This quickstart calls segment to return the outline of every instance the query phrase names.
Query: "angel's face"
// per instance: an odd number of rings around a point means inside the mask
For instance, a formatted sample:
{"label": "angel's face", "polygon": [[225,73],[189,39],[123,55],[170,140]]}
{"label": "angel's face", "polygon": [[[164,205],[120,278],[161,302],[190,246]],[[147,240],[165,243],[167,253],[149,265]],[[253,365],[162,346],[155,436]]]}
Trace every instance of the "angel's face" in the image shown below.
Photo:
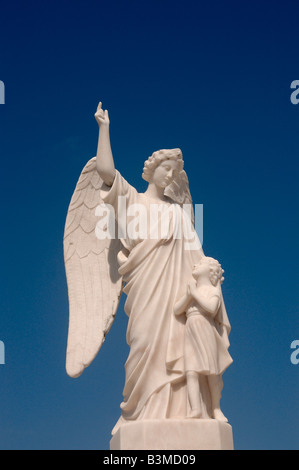
{"label": "angel's face", "polygon": [[179,163],[175,160],[169,159],[161,162],[159,166],[155,169],[151,179],[151,182],[155,184],[158,188],[165,188],[175,179],[178,174],[179,170]]}

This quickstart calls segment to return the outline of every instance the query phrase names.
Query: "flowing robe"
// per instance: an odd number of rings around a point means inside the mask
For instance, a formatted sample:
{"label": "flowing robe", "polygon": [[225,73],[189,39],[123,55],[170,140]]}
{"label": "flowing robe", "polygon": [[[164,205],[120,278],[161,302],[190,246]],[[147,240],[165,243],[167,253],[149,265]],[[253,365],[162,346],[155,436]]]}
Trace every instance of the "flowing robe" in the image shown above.
{"label": "flowing robe", "polygon": [[[175,317],[173,310],[175,302],[185,294],[188,282],[192,281],[192,268],[204,254],[201,249],[191,250],[187,248],[183,229],[178,237],[175,232],[174,215],[182,214],[181,207],[170,201],[167,206],[175,206],[175,211],[170,213],[169,233],[167,237],[150,238],[150,224],[147,223],[147,236],[130,237],[130,218],[126,218],[124,223],[123,212],[118,211],[119,196],[125,197],[127,213],[130,206],[140,203],[146,210],[147,222],[151,204],[158,203],[145,195],[137,192],[117,171],[112,187],[102,192],[102,198],[105,204],[113,206],[118,223],[122,225],[123,237],[121,241],[124,248],[119,258],[119,271],[125,283],[124,291],[127,296],[124,310],[128,316],[127,340],[130,350],[125,366],[126,377],[121,406],[122,415],[111,433],[116,432],[120,425],[138,419],[186,418],[188,405],[184,367],[184,332],[185,320],[184,316]],[[163,216],[159,216],[153,223],[161,224]]]}

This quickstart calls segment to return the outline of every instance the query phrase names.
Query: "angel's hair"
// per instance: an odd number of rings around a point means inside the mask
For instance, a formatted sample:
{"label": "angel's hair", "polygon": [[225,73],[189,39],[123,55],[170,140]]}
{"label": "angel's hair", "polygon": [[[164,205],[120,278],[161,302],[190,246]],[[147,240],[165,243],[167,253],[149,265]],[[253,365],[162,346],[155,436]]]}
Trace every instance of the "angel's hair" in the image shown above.
{"label": "angel's hair", "polygon": [[220,263],[215,259],[211,257],[203,257],[199,262],[194,268],[194,271],[196,271],[196,267],[204,263],[208,263],[210,267],[210,279],[211,283],[215,286],[217,285],[218,281],[220,281],[220,285],[224,280],[224,279],[223,275],[224,271],[222,268]]}
{"label": "angel's hair", "polygon": [[178,147],[174,149],[163,149],[156,151],[145,161],[143,170],[142,177],[145,181],[150,182],[150,181],[155,169],[165,160],[176,160],[179,164],[179,172],[183,170],[184,162],[183,163],[182,152]]}

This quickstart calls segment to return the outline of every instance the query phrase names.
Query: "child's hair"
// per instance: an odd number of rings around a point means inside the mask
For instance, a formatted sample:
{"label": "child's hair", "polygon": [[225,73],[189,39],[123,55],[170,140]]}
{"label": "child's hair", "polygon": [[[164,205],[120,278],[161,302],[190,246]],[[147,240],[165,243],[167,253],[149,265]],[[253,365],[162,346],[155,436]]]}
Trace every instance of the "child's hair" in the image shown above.
{"label": "child's hair", "polygon": [[215,259],[210,257],[203,257],[199,262],[194,268],[195,271],[197,266],[204,263],[208,263],[210,266],[210,279],[211,283],[215,286],[217,285],[218,281],[220,281],[220,285],[224,280],[223,274],[224,272],[219,262]]}
{"label": "child's hair", "polygon": [[182,171],[184,164],[181,151],[178,147],[174,149],[164,149],[153,152],[153,153],[144,163],[142,178],[148,182],[149,182],[153,174],[155,169],[164,161],[169,159],[178,161],[179,165],[179,171]]}

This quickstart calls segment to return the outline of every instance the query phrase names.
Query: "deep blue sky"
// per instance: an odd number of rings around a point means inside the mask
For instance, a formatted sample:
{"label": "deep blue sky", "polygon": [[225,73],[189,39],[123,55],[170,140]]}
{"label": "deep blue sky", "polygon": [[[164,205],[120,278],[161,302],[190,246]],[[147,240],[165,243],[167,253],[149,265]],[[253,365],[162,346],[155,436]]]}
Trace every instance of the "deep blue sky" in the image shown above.
{"label": "deep blue sky", "polygon": [[112,147],[117,168],[140,191],[146,190],[141,175],[144,160],[158,148],[181,147],[194,201],[204,205],[204,252],[219,259],[225,269],[224,296],[232,327],[230,351],[235,363],[225,372],[222,406],[233,428],[236,449],[299,449],[298,365],[290,363],[290,343],[299,337],[298,310],[298,155],[299,107],[290,103],[290,83],[299,78],[298,45],[299,41],[298,24],[299,6],[297,1],[164,1],[66,1],[38,2],[11,1],[1,4],[0,35],[0,78],[6,86],[6,105],[0,105],[1,205],[1,272],[0,339],[5,343],[6,365],[0,365],[0,449],[109,449],[110,432],[118,418],[124,380],[124,364],[128,350],[125,341],[126,319],[123,309],[123,298],[114,324],[97,358],[79,379],[70,379],[65,372],[65,355],[68,321],[68,305],[62,246],[64,223],[69,202],[78,177],[87,160],[96,154],[97,126],[93,116],[99,99],[110,110]]}

